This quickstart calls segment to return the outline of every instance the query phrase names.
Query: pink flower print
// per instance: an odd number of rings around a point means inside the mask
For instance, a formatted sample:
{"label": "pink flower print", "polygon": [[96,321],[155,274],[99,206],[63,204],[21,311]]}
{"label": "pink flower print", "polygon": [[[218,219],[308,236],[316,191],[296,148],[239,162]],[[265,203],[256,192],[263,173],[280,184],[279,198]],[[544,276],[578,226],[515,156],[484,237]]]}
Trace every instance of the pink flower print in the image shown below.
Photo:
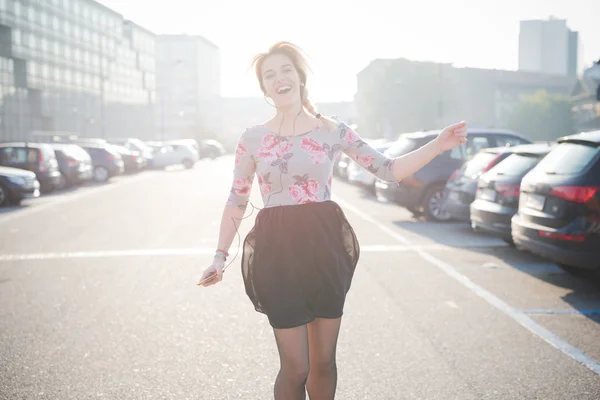
{"label": "pink flower print", "polygon": [[345,138],[346,142],[349,144],[351,144],[357,141],[358,140],[358,136],[353,130],[348,128],[347,131]]}
{"label": "pink flower print", "polygon": [[273,148],[276,144],[277,143],[277,139],[275,135],[273,134],[268,134],[264,136],[262,140],[262,146],[265,148],[269,149]]}
{"label": "pink flower print", "polygon": [[292,143],[288,141],[283,141],[285,142],[280,142],[278,146],[278,154],[277,152],[278,157],[281,157],[286,154],[290,152],[292,148]]}
{"label": "pink flower print", "polygon": [[366,168],[370,167],[371,166],[373,161],[374,161],[374,157],[371,155],[365,154],[367,155],[359,155],[355,156],[355,159],[357,163]]}
{"label": "pink flower print", "polygon": [[282,141],[278,139],[274,134],[268,134],[263,137],[262,142],[263,147],[258,150],[258,156],[268,161],[273,161],[282,158],[284,155],[289,154],[292,148],[292,143],[288,141]]}
{"label": "pink flower print", "polygon": [[301,203],[303,199],[303,192],[301,187],[297,185],[289,185],[288,190],[289,194],[296,203]]}
{"label": "pink flower print", "polygon": [[313,139],[309,138],[303,138],[302,140],[301,149],[310,154],[311,161],[315,164],[319,164],[324,160],[327,155],[327,151],[325,150],[323,146]]}
{"label": "pink flower print", "polygon": [[239,178],[234,180],[233,187],[235,194],[243,196],[249,194],[251,189],[251,187],[247,179],[241,178]]}
{"label": "pink flower print", "polygon": [[247,149],[245,147],[242,143],[238,143],[238,145],[236,149],[235,158],[235,162],[236,166],[240,162],[242,157],[247,153]]}
{"label": "pink flower print", "polygon": [[316,180],[312,179],[305,184],[304,189],[307,195],[310,196],[314,196],[318,193],[319,187],[318,183]]}
{"label": "pink flower print", "polygon": [[262,195],[266,195],[272,191],[272,188],[270,180],[270,173],[266,173],[264,176],[259,174],[258,177],[258,181]]}

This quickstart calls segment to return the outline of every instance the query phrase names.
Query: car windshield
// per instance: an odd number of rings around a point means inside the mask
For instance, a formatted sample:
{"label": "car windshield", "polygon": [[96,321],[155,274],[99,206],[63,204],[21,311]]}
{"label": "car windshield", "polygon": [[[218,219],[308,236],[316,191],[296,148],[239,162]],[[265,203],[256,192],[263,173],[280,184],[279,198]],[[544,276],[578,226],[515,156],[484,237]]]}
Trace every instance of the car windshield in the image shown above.
{"label": "car windshield", "polygon": [[503,161],[496,165],[489,173],[496,173],[500,175],[513,176],[523,176],[534,167],[540,160],[541,156],[530,154],[512,154]]}
{"label": "car windshield", "polygon": [[566,175],[573,174],[577,174],[581,172],[587,167],[600,151],[599,148],[588,145],[576,143],[561,143],[555,148],[544,158],[537,165],[536,170],[542,171],[548,174]]}
{"label": "car windshield", "polygon": [[473,177],[478,175],[497,155],[493,153],[483,151],[485,152],[480,152],[474,156],[471,160],[466,163],[464,168],[463,175],[469,177]]}

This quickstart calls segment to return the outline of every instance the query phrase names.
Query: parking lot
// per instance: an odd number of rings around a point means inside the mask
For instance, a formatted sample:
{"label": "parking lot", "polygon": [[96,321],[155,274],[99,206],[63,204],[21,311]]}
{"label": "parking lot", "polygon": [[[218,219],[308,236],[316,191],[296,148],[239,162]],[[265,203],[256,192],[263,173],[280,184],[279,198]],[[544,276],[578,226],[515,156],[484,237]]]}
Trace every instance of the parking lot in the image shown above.
{"label": "parking lot", "polygon": [[[92,184],[23,201],[21,206],[0,209],[0,313],[3,317],[0,390],[3,398],[78,399],[98,398],[123,399],[268,399],[278,366],[277,354],[268,322],[253,309],[244,292],[237,256],[219,286],[199,289],[194,282],[212,258],[222,210],[230,186],[232,155],[212,160],[200,160],[193,169],[177,168],[116,177],[106,184]],[[361,246],[361,259],[348,299],[338,347],[339,399],[600,399],[600,283],[592,274],[567,272],[551,261],[514,248],[498,237],[474,232],[466,222],[429,222],[392,203],[383,203],[361,188],[336,177],[332,192],[356,230]],[[249,207],[239,238],[250,229],[256,212]],[[260,208],[260,195],[255,184],[251,203]],[[238,250],[236,237],[230,252],[234,257]]]}

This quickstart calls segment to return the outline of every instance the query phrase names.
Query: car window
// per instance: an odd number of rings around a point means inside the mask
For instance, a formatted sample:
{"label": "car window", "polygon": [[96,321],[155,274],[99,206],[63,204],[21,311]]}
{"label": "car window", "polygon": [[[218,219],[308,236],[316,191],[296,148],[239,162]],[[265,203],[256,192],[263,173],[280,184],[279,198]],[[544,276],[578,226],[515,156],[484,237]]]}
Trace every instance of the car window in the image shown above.
{"label": "car window", "polygon": [[492,147],[489,142],[488,137],[478,136],[468,136],[467,147],[466,151],[467,153],[467,157],[469,158],[480,152],[480,150]]}
{"label": "car window", "polygon": [[511,155],[491,169],[490,171],[501,175],[512,176],[523,176],[534,167],[540,161],[541,156],[516,154],[511,154]]}
{"label": "car window", "polygon": [[462,161],[466,158],[465,155],[464,147],[462,146],[458,146],[454,148],[449,152],[449,158]]}
{"label": "car window", "polygon": [[560,175],[578,174],[582,172],[595,158],[600,151],[600,148],[590,146],[576,143],[562,143],[557,146],[537,165],[536,169],[548,173]]}
{"label": "car window", "polygon": [[[21,164],[26,164],[32,161],[27,161],[31,156],[28,157],[27,149],[23,148],[15,147],[8,147],[2,149],[2,155],[1,159],[3,164],[10,164],[14,165]],[[34,154],[33,162],[37,162],[37,153]]]}
{"label": "car window", "polygon": [[474,156],[471,160],[466,163],[464,168],[463,175],[468,177],[475,176],[481,172],[493,159],[497,157],[497,154],[492,153],[488,152],[480,152]]}

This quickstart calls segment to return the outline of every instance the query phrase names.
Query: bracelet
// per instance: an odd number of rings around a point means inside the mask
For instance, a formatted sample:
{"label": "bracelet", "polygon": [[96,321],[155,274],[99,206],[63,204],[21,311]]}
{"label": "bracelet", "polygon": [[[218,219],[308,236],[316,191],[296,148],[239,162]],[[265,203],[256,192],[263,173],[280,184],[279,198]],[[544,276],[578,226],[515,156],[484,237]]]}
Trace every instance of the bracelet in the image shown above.
{"label": "bracelet", "polygon": [[220,253],[224,253],[222,254],[226,257],[229,257],[229,253],[225,250],[221,249],[217,249],[216,252]]}

